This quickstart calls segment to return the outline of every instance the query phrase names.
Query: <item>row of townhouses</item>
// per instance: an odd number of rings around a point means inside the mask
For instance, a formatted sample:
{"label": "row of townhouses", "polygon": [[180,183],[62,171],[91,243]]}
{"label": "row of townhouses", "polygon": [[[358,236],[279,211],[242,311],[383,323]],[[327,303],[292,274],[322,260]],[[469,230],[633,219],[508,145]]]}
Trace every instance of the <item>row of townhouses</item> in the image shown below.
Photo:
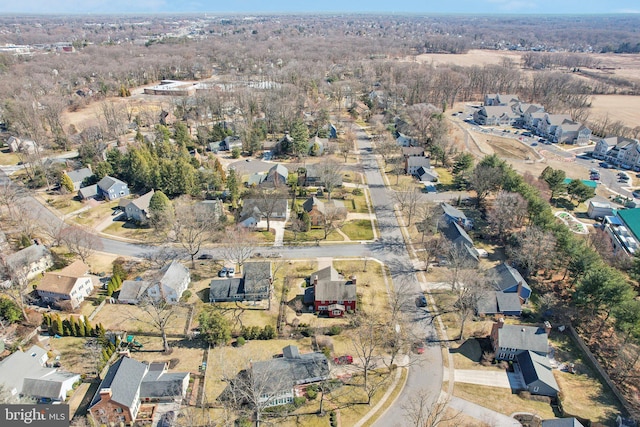
{"label": "row of townhouses", "polygon": [[593,151],[593,157],[599,159],[604,160],[610,163],[625,169],[632,169],[636,171],[640,171],[640,142],[635,139],[626,138],[615,136],[611,136],[602,139],[597,143]]}
{"label": "row of townhouses", "polygon": [[545,111],[544,106],[522,102],[516,95],[486,94],[484,101],[484,105],[474,112],[473,118],[475,122],[481,125],[500,126],[512,126],[523,127],[552,142],[581,145],[588,145],[591,135],[591,130],[581,123],[573,121],[569,115],[561,114],[552,114]]}

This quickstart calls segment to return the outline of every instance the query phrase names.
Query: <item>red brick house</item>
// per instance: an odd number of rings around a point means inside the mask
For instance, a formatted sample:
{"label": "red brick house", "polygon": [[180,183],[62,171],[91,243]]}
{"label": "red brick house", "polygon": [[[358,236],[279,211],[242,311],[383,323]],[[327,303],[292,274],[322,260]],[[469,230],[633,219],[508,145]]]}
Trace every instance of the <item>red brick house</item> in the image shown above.
{"label": "red brick house", "polygon": [[347,312],[355,312],[357,307],[356,278],[354,275],[348,281],[332,267],[327,267],[316,272],[310,276],[310,286],[305,293],[304,300],[305,304],[309,305],[313,304],[314,312],[320,315],[327,315],[330,317],[341,317]]}
{"label": "red brick house", "polygon": [[329,200],[325,202],[321,201],[314,196],[307,199],[303,204],[303,209],[308,213],[310,220],[311,226],[320,226],[324,223],[324,219],[327,214],[333,217],[346,218],[347,216],[347,210],[342,200]]}

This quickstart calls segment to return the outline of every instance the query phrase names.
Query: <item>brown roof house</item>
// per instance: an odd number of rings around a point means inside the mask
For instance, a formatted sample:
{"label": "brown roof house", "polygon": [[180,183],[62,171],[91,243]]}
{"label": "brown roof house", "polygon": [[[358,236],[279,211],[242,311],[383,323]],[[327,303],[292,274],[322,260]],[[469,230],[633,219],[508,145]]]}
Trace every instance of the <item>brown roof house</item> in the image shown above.
{"label": "brown roof house", "polygon": [[79,260],[58,271],[45,273],[43,278],[36,289],[39,296],[45,303],[55,303],[59,304],[63,301],[69,301],[71,310],[77,308],[82,302],[88,296],[92,293],[94,288],[92,278],[89,274],[89,266]]}
{"label": "brown roof house", "polygon": [[347,217],[347,210],[342,200],[334,200],[322,201],[314,196],[307,199],[303,204],[303,209],[308,213],[310,220],[311,226],[319,226],[323,224],[326,216],[328,215],[333,216],[337,216],[343,219]]}
{"label": "brown roof house", "polygon": [[180,402],[184,397],[188,387],[190,374],[188,372],[168,373],[166,363],[154,363],[148,364],[123,356],[111,366],[101,383],[89,406],[89,412],[100,425],[120,425],[120,422],[130,426],[135,422],[142,402]]}

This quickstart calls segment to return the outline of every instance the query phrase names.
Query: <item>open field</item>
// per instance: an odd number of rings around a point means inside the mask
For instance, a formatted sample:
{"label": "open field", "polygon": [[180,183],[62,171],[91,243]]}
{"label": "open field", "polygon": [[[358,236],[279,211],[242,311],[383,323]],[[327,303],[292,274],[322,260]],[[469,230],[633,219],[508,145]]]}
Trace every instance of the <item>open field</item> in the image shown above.
{"label": "open field", "polygon": [[[640,96],[610,95],[597,95],[592,97],[592,107],[588,110],[590,114],[589,120],[601,119],[608,116],[611,121],[621,121],[628,127],[633,128],[639,125],[638,116],[638,111],[640,111]],[[640,68],[637,72],[640,73]]]}
{"label": "open field", "polygon": [[63,337],[59,338],[49,338],[50,350],[55,353],[59,352],[61,365],[63,369],[74,373],[83,374],[90,372],[95,372],[102,355],[100,349],[92,349],[84,345],[88,342],[86,338],[72,337]]}
{"label": "open field", "polygon": [[[94,324],[101,323],[107,330],[123,330],[133,334],[138,332],[147,333],[159,334],[159,331],[150,324],[150,316],[140,308],[136,306],[125,304],[106,304],[93,320]],[[188,310],[184,307],[176,306],[175,310],[175,314],[167,329],[167,334],[183,334],[184,332]]]}

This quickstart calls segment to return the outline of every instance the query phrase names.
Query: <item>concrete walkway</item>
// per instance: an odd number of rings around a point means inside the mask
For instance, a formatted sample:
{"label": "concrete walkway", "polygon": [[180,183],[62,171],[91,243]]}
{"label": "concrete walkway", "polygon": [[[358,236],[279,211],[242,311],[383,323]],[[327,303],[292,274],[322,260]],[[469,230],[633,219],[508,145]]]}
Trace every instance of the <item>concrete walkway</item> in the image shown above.
{"label": "concrete walkway", "polygon": [[493,387],[506,388],[510,390],[511,386],[506,370],[497,370],[493,371],[487,370],[471,370],[455,369],[454,377],[456,382],[467,383]]}
{"label": "concrete walkway", "polygon": [[470,402],[454,396],[450,398],[449,406],[453,409],[460,411],[482,422],[495,427],[521,427],[521,424],[516,420],[510,417]]}

